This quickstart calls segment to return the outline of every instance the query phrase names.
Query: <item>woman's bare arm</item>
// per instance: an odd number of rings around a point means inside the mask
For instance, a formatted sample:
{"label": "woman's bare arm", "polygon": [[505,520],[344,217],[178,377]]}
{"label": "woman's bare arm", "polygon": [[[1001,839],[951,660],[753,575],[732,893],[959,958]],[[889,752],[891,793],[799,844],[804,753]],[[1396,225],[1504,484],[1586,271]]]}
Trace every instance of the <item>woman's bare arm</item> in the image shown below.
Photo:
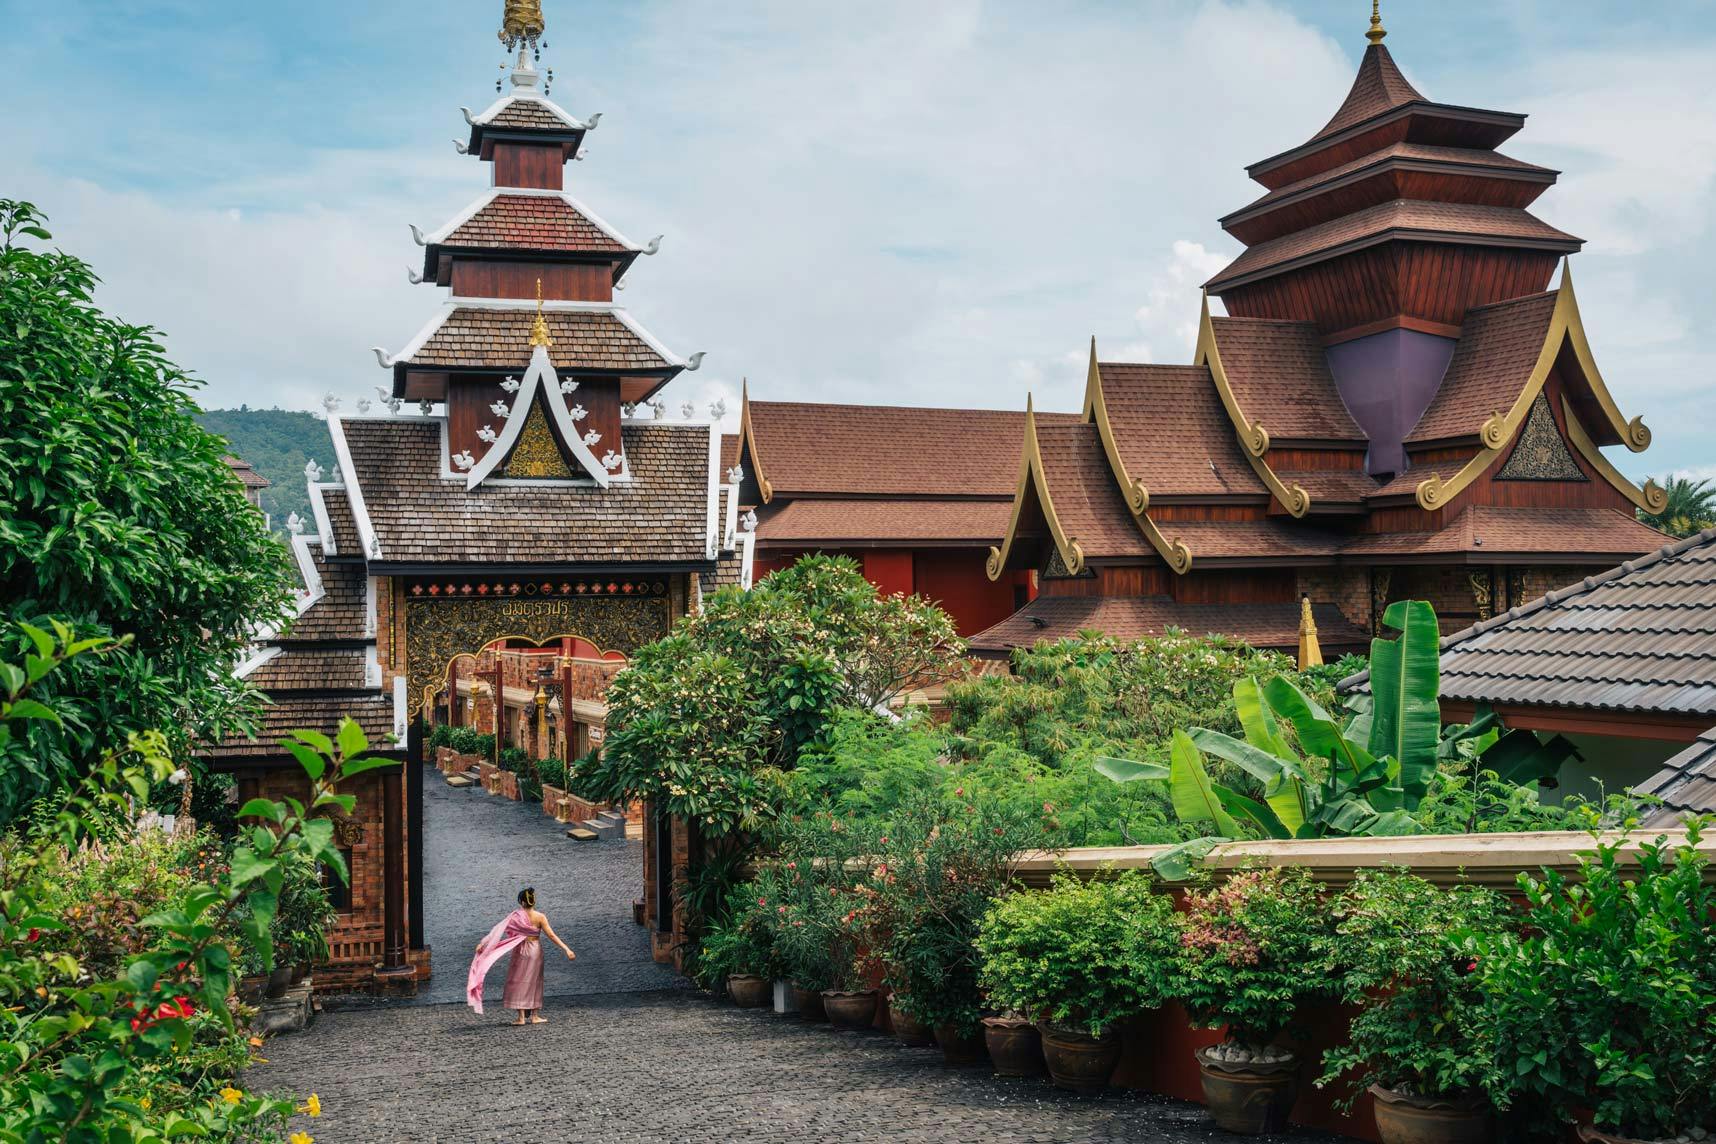
{"label": "woman's bare arm", "polygon": [[538,913],[537,917],[539,926],[555,944],[565,952],[569,958],[575,958],[575,953],[559,938],[550,925],[546,915]]}

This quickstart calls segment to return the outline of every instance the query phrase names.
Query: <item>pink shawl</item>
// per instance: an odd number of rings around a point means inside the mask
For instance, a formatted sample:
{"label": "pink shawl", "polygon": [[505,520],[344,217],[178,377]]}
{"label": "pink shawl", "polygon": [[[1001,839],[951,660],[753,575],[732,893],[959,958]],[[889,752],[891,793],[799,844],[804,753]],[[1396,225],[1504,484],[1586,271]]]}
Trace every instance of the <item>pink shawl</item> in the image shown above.
{"label": "pink shawl", "polygon": [[483,1013],[482,996],[484,979],[490,968],[504,955],[529,938],[537,937],[539,932],[526,909],[521,908],[514,911],[494,927],[483,941],[469,968],[467,979],[467,1002],[477,1014]]}

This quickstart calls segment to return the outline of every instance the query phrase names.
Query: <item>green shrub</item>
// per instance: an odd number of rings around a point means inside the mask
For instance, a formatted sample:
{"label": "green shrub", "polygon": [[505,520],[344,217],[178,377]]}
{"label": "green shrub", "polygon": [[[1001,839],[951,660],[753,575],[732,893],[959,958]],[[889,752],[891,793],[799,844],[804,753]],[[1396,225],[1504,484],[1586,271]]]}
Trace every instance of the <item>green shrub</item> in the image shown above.
{"label": "green shrub", "polygon": [[1709,860],[1696,849],[1704,824],[1692,823],[1686,844],[1672,849],[1663,839],[1638,847],[1635,864],[1622,858],[1621,844],[1599,844],[1572,879],[1555,872],[1519,879],[1526,906],[1520,931],[1480,936],[1475,945],[1477,968],[1488,1003],[1487,1018],[1499,1035],[1496,1103],[1551,1109],[1566,1116],[1587,1107],[1601,1130],[1643,1140],[1669,1138],[1716,1125],[1716,889],[1706,881]]}
{"label": "green shrub", "polygon": [[874,827],[818,812],[786,822],[779,828],[776,858],[758,875],[759,896],[775,911],[773,940],[783,972],[802,989],[849,991],[864,987],[876,948],[872,897],[860,889],[867,886],[878,844]]}
{"label": "green shrub", "polygon": [[982,920],[975,945],[982,960],[980,983],[991,1006],[1092,1036],[1103,1036],[1120,1022],[1145,1009],[1157,1007],[1173,994],[1177,932],[1171,899],[1154,891],[1142,875],[1132,870],[1115,877],[1083,882],[1071,876],[1057,877],[1050,891],[1011,893],[995,903]]}
{"label": "green shrub", "polygon": [[755,975],[773,979],[779,969],[779,957],[775,948],[773,911],[781,907],[779,901],[772,901],[755,881],[733,887],[722,918],[708,927],[703,938],[697,962],[699,984],[716,989],[729,975]]}
{"label": "green shrub", "polygon": [[456,753],[487,759],[493,759],[495,742],[492,734],[481,733],[471,727],[450,728],[448,744]]}
{"label": "green shrub", "polygon": [[1228,1041],[1254,1050],[1270,1044],[1288,1028],[1302,1002],[1332,994],[1333,943],[1328,908],[1319,888],[1303,868],[1268,868],[1241,870],[1217,886],[1187,893],[1177,920],[1181,929],[1178,994],[1196,1026],[1225,1029]]}
{"label": "green shrub", "polygon": [[1345,1073],[1352,1074],[1351,1096],[1343,1103],[1347,1109],[1369,1083],[1424,1097],[1454,1099],[1480,1096],[1494,1089],[1500,1080],[1495,1063],[1499,1030],[1487,1014],[1472,948],[1477,936],[1511,932],[1518,923],[1504,898],[1490,890],[1469,886],[1441,889],[1410,873],[1364,871],[1333,901],[1337,955],[1345,1001],[1359,1007],[1346,1043],[1324,1054],[1323,1086]]}
{"label": "green shrub", "polygon": [[561,759],[553,756],[536,761],[536,774],[541,784],[549,785],[564,790],[567,784],[566,764]]}
{"label": "green shrub", "polygon": [[501,769],[517,773],[521,773],[529,769],[529,756],[526,750],[520,747],[503,747],[500,752],[498,764]]}
{"label": "green shrub", "polygon": [[432,730],[427,740],[426,747],[431,750],[442,747],[452,747],[454,728],[446,724],[437,724]]}

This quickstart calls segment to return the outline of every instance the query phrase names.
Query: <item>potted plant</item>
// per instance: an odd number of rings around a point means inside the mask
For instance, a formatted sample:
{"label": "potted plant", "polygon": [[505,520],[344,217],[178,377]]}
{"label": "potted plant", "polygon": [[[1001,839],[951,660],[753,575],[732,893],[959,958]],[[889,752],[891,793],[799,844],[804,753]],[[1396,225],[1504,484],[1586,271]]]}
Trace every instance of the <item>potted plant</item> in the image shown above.
{"label": "potted plant", "polygon": [[740,1008],[762,1008],[768,1006],[776,956],[767,918],[771,903],[754,882],[737,886],[728,896],[724,918],[709,927],[704,937],[698,962],[700,977],[709,982],[724,982],[729,995]]}
{"label": "potted plant", "polygon": [[982,994],[978,986],[978,957],[974,942],[988,906],[1012,881],[1017,857],[1041,838],[1042,824],[1036,815],[976,803],[959,794],[949,799],[935,793],[908,799],[879,843],[883,860],[873,869],[870,885],[876,922],[870,939],[881,948],[885,981],[893,991],[889,1006],[905,1043],[922,1043],[929,1028],[949,1064],[979,1063],[986,1057]]}
{"label": "potted plant", "polygon": [[1325,1053],[1319,1087],[1351,1073],[1351,1093],[1339,1104],[1348,1111],[1366,1085],[1374,1100],[1376,1123],[1384,1144],[1479,1144],[1489,1135],[1491,1116],[1486,1094],[1498,1081],[1495,1063],[1499,1027],[1489,1019],[1471,947],[1475,936],[1510,931],[1516,923],[1506,900],[1492,891],[1470,885],[1444,890],[1405,872],[1360,871],[1353,884],[1334,900],[1337,967],[1345,1000],[1358,1007],[1346,1043]]}
{"label": "potted plant", "polygon": [[1187,894],[1177,920],[1181,928],[1178,994],[1195,1025],[1226,1029],[1223,1043],[1197,1051],[1205,1101],[1216,1124],[1231,1131],[1253,1133],[1283,1130],[1298,1092],[1299,1058],[1279,1041],[1303,1000],[1331,992],[1332,947],[1326,902],[1306,871],[1298,868],[1243,869],[1219,885]]}
{"label": "potted plant", "polygon": [[1716,1052],[1712,1048],[1712,1014],[1716,1012],[1716,888],[1709,880],[1709,857],[1698,849],[1706,824],[1693,820],[1683,843],[1672,847],[1662,838],[1643,844],[1598,844],[1573,878],[1552,871],[1540,879],[1521,876],[1525,904],[1520,929],[1478,936],[1473,948],[1475,967],[1488,1006],[1485,1018],[1498,1030],[1496,1086],[1491,1095],[1499,1106],[1548,1110],[1563,1119],[1581,1118],[1580,1137],[1595,1142],[1702,1139],[1716,1131]]}
{"label": "potted plant", "polygon": [[862,863],[875,855],[875,832],[823,812],[795,818],[781,825],[776,841],[777,857],[770,874],[779,902],[774,923],[784,972],[792,982],[795,1004],[804,1020],[829,1020],[845,1027],[868,1027],[874,1020],[877,993],[868,980],[870,949],[862,942],[870,917],[856,912],[869,906],[869,898],[858,893],[857,886],[868,879]]}
{"label": "potted plant", "polygon": [[1131,871],[1086,883],[1069,876],[1057,876],[1049,892],[1009,894],[994,905],[983,920],[976,945],[982,958],[980,982],[994,1006],[1036,1016],[1041,1022],[1043,1050],[1051,1080],[1058,1086],[1089,1095],[1104,1089],[1121,1055],[1118,1023],[1163,1002],[1173,980],[1176,931],[1170,899],[1153,892],[1143,875]]}
{"label": "potted plant", "polygon": [[[328,935],[338,920],[338,913],[332,908],[318,864],[305,854],[283,864],[283,875],[270,932],[274,944],[275,976],[284,970],[286,987],[301,982],[313,965],[325,962],[330,954]],[[271,975],[269,996],[280,996],[285,990]]]}

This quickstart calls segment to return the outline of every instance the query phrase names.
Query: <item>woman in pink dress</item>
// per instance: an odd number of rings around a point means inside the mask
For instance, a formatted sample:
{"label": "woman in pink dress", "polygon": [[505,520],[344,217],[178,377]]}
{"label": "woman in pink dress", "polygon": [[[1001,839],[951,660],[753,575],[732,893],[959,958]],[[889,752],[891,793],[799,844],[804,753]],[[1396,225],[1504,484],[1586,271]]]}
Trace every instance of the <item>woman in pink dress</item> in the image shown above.
{"label": "woman in pink dress", "polygon": [[512,953],[503,994],[503,1007],[519,1011],[517,1025],[547,1023],[540,1014],[543,998],[543,959],[539,936],[545,933],[572,961],[577,956],[553,931],[546,916],[536,909],[534,889],[526,887],[518,896],[519,907],[499,923],[477,946],[467,979],[467,1002],[478,1014],[482,1013],[483,982],[489,969],[508,951]]}

